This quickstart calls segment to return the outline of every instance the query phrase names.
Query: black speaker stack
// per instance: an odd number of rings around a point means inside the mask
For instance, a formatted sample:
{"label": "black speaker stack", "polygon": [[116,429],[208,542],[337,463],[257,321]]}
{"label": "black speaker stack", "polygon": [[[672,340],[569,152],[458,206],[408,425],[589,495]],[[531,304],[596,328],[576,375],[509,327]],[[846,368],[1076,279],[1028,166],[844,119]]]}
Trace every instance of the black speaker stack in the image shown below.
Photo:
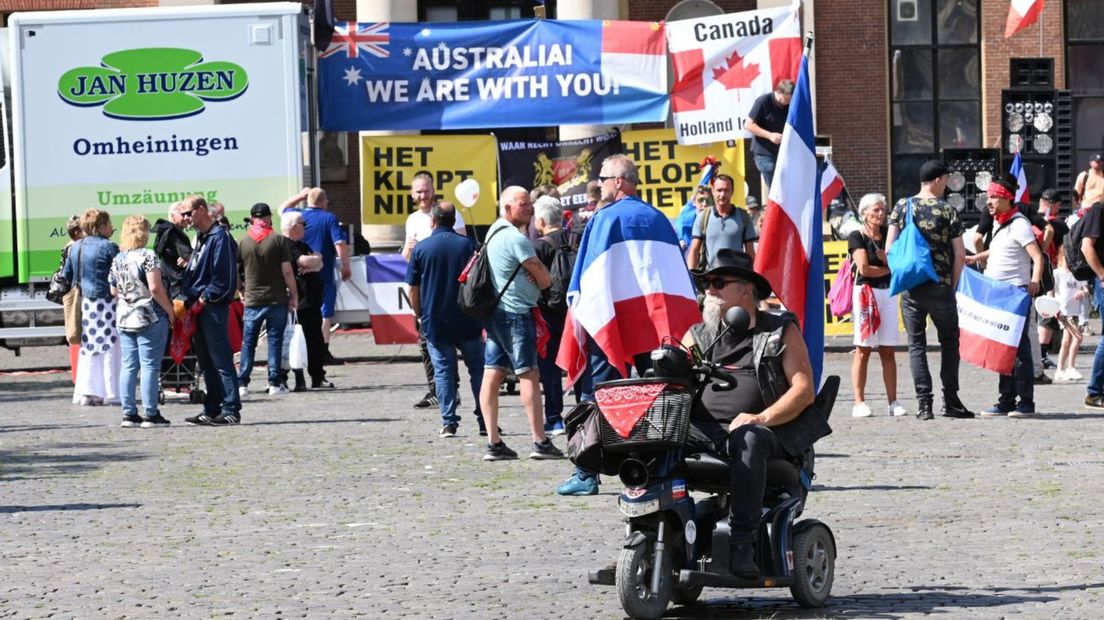
{"label": "black speaker stack", "polygon": [[1001,91],[1001,128],[1000,171],[1004,172],[1010,169],[1016,154],[1020,154],[1028,184],[1031,202],[1035,204],[1044,189],[1053,187],[1057,189],[1064,203],[1068,205],[1073,159],[1073,126],[1072,101],[1069,91],[1055,90],[1053,76],[1054,61],[1050,58],[1013,58],[1010,65],[1010,87]]}
{"label": "black speaker stack", "polygon": [[948,148],[943,150],[944,161],[951,172],[945,197],[948,204],[958,210],[964,226],[972,226],[978,222],[982,213],[986,207],[987,189],[991,180],[999,176],[1001,162],[999,149]]}

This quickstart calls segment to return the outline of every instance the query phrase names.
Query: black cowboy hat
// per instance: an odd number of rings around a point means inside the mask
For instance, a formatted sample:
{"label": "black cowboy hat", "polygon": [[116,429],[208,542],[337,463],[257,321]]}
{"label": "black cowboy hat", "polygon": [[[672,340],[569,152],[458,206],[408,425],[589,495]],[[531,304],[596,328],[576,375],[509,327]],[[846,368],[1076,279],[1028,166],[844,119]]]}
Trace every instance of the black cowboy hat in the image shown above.
{"label": "black cowboy hat", "polygon": [[731,275],[752,283],[756,290],[758,299],[764,299],[770,296],[772,292],[771,286],[765,278],[754,270],[753,259],[745,252],[725,248],[721,248],[717,253],[714,259],[709,264],[705,270],[692,270],[692,274],[698,278],[705,278],[722,275]]}

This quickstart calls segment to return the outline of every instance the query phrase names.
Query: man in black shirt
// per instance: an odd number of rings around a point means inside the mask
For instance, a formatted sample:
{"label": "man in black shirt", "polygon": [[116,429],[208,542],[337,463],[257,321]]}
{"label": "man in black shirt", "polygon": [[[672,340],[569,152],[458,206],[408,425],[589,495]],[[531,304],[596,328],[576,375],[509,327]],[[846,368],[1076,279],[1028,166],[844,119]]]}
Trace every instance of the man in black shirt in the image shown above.
{"label": "man in black shirt", "polygon": [[169,220],[158,219],[151,231],[156,235],[154,245],[156,254],[162,263],[162,268],[170,299],[183,299],[183,281],[184,271],[192,252],[192,242],[184,231],[191,223],[191,210],[183,207],[181,203],[177,203],[169,211]]}
{"label": "man in black shirt", "polygon": [[754,135],[751,150],[756,166],[766,181],[767,187],[772,184],[775,165],[792,95],[794,90],[794,83],[789,80],[780,80],[772,92],[757,98],[744,124],[744,129]]}
{"label": "man in black shirt", "polygon": [[[747,254],[728,248],[720,250],[706,271],[694,273],[707,287],[702,322],[691,328],[682,341],[688,348],[709,347],[700,352],[704,358],[724,365],[725,370],[737,378],[736,388],[730,391],[704,390],[701,399],[702,408],[695,408],[692,419],[696,429],[709,438],[714,450],[732,461],[730,516],[730,568],[733,575],[748,579],[758,579],[758,568],[754,560],[754,544],[760,521],[766,484],[766,466],[769,459],[799,454],[830,431],[822,416],[812,407],[814,392],[809,354],[795,321],[758,310],[759,301],[769,296],[772,290],[765,278],[753,270],[753,261]],[[749,330],[741,335],[729,331],[715,344],[726,311],[733,306],[741,306],[751,318]]]}
{"label": "man in black shirt", "polygon": [[[1096,202],[1088,208],[1083,217],[1081,249],[1088,264],[1092,269],[1098,279],[1097,286],[1101,285],[1098,280],[1104,279],[1104,202]],[[1095,351],[1091,375],[1087,387],[1087,395],[1084,406],[1095,409],[1104,409],[1104,340],[1102,338]]]}

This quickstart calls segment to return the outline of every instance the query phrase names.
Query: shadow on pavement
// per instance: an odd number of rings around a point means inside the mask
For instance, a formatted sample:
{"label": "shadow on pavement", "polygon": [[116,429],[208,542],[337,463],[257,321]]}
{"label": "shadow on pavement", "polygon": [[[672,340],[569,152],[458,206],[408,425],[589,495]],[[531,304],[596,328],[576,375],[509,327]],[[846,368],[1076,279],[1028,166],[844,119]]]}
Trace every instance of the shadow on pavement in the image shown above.
{"label": "shadow on pavement", "polygon": [[[826,606],[819,609],[804,609],[785,599],[745,599],[738,601],[707,600],[695,606],[670,608],[663,618],[725,619],[736,618],[768,618],[772,620],[826,618],[900,618],[907,614],[930,613],[945,613],[949,611],[992,608],[1010,605],[1049,603],[1058,599],[1052,596],[1034,596],[1027,594],[1037,591],[1031,588],[995,589],[957,592],[958,591],[937,590],[880,594],[860,594],[830,598]],[[1079,589],[1096,586],[1070,586],[1069,589]],[[707,590],[706,595],[719,593],[719,590]],[[1011,590],[1024,594],[1011,594]]]}
{"label": "shadow on pavement", "polygon": [[112,503],[104,504],[74,503],[72,504],[66,504],[19,506],[6,506],[0,505],[0,514],[7,514],[27,512],[60,511],[74,511],[97,510],[119,508],[139,508],[143,504],[131,503]]}
{"label": "shadow on pavement", "polygon": [[91,428],[103,428],[103,424],[87,424],[83,425],[61,424],[28,424],[26,425],[0,425],[0,433],[29,432],[56,430],[63,429],[67,430]]}
{"label": "shadow on pavement", "polygon": [[1104,419],[1104,413],[1092,413],[1087,412],[1083,413],[1043,413],[1028,417],[1027,420],[1039,420],[1043,421],[1052,420],[1074,420],[1097,419]]}
{"label": "shadow on pavement", "polygon": [[918,490],[929,490],[934,487],[926,485],[867,485],[845,486],[830,486],[814,485],[811,491],[861,491],[865,490],[878,491]]}
{"label": "shadow on pavement", "polygon": [[[99,468],[106,464],[141,461],[150,458],[149,455],[128,451],[104,451],[109,445],[89,443],[58,443],[23,451],[0,449],[0,480],[8,481],[41,479],[51,477],[82,474]],[[94,447],[95,451],[76,453],[54,453],[60,450],[80,450]]]}
{"label": "shadow on pavement", "polygon": [[357,419],[332,419],[310,420],[279,420],[251,421],[247,420],[243,425],[252,426],[275,425],[307,425],[328,424],[351,423],[373,423],[396,422],[404,421],[400,418],[361,418]]}

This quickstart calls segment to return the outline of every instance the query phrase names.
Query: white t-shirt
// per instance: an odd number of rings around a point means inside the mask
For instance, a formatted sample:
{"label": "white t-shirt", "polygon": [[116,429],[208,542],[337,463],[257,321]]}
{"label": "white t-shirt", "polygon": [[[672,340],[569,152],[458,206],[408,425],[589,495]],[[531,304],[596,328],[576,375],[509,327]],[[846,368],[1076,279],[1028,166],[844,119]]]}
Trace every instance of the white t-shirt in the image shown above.
{"label": "white t-shirt", "polygon": [[1060,312],[1066,317],[1079,317],[1082,309],[1082,300],[1075,299],[1075,294],[1086,289],[1085,283],[1076,280],[1070,271],[1064,268],[1054,268],[1055,289],[1054,293],[1060,304]]}
{"label": "white t-shirt", "polygon": [[1029,244],[1037,243],[1030,224],[1026,217],[1016,214],[1012,220],[1003,226],[997,227],[989,246],[989,255],[984,273],[987,277],[1018,286],[1025,286],[1030,282],[1033,264],[1026,248]]}
{"label": "white t-shirt", "polygon": [[[420,241],[429,237],[432,232],[432,217],[430,213],[417,210],[409,215],[405,224],[405,238],[408,240],[412,238],[416,241]],[[454,230],[461,233],[465,233],[465,223],[459,210],[455,211],[456,219]]]}

